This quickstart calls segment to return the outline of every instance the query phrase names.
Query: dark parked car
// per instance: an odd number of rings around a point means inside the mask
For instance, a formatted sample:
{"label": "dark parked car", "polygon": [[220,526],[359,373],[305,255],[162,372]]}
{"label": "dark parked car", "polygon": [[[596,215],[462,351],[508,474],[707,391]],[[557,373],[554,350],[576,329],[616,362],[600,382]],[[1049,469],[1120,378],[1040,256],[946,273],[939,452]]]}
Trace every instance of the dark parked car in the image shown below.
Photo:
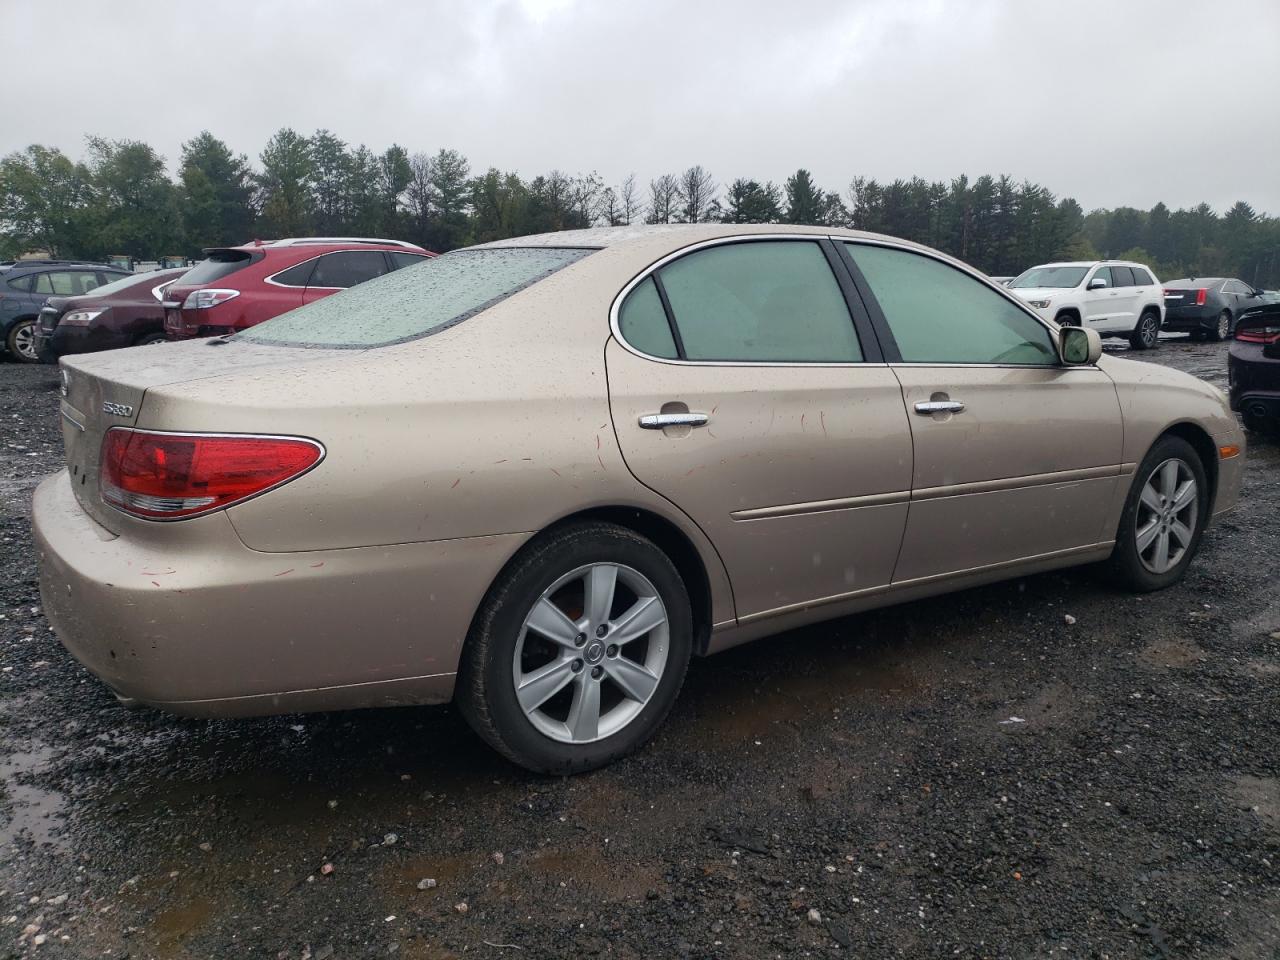
{"label": "dark parked car", "polygon": [[1231,407],[1240,413],[1246,428],[1256,432],[1280,432],[1280,303],[1269,302],[1244,312],[1238,319],[1234,341],[1229,350],[1229,394]]}
{"label": "dark parked car", "polygon": [[1215,342],[1231,338],[1236,320],[1242,312],[1265,302],[1263,292],[1238,279],[1228,278],[1189,278],[1167,282],[1164,286],[1165,318],[1163,330],[1189,332],[1193,339],[1209,338]]}
{"label": "dark parked car", "polygon": [[80,296],[117,278],[132,275],[113,267],[85,261],[31,260],[17,262],[0,272],[0,349],[19,361],[33,363],[39,360],[35,351],[35,323],[40,310],[51,295]]}
{"label": "dark parked car", "polygon": [[183,267],[141,274],[127,274],[80,297],[51,297],[41,309],[35,331],[35,349],[40,361],[55,364],[60,356],[155,343],[164,340],[164,310],[162,302],[164,291],[187,270]]}

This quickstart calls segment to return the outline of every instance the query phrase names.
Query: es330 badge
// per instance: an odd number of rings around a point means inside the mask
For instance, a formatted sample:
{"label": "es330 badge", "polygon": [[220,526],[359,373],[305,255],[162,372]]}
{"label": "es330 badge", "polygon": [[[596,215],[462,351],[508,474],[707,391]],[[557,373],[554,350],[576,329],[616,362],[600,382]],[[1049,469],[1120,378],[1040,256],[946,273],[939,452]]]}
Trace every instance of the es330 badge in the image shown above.
{"label": "es330 badge", "polygon": [[132,417],[134,408],[130,405],[122,404],[108,401],[103,403],[102,412],[106,414],[121,417]]}

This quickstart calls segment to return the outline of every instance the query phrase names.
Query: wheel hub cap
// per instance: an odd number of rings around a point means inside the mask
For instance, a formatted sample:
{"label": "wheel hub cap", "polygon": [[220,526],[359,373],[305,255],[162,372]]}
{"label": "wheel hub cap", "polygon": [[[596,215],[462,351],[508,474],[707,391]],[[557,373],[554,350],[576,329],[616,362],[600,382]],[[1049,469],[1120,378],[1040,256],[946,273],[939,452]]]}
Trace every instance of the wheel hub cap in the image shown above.
{"label": "wheel hub cap", "polygon": [[1140,561],[1152,573],[1163,574],[1177,566],[1190,548],[1196,528],[1199,507],[1197,481],[1189,465],[1180,459],[1172,458],[1158,465],[1149,475],[1142,488],[1137,510],[1135,529],[1136,544]]}

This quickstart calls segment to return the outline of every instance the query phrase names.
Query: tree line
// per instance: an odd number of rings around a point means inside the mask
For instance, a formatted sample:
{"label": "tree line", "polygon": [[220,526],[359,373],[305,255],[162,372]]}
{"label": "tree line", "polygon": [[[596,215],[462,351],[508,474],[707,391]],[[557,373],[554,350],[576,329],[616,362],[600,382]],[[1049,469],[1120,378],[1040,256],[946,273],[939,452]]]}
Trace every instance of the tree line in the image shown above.
{"label": "tree line", "polygon": [[270,137],[255,164],[206,130],[182,145],[176,180],[168,175],[165,159],[145,142],[89,137],[84,157],[75,161],[58,149],[35,144],[0,160],[0,258],[38,250],[57,257],[99,259],[121,253],[141,259],[198,254],[202,248],[297,235],[379,236],[408,240],[437,251],[520,235],[590,226],[640,223],[769,222],[850,227],[906,238],[946,251],[993,275],[1015,274],[1036,263],[1064,259],[1125,258],[1149,263],[1160,277],[1230,275],[1264,286],[1280,286],[1280,219],[1261,215],[1242,200],[1221,215],[1206,204],[1172,211],[1162,202],[1147,210],[1123,207],[1086,213],[1078,202],[1034,183],[989,175],[930,182],[915,176],[886,183],[856,175],[842,192],[824,188],[802,167],[780,184],[740,176],[723,186],[700,164],[641,183],[633,174],[617,185],[606,184],[598,174],[569,174],[557,169],[528,179],[493,167],[478,173],[456,149],[412,154],[395,144],[378,153],[364,145],[352,146],[327,129],[306,136],[286,127]]}

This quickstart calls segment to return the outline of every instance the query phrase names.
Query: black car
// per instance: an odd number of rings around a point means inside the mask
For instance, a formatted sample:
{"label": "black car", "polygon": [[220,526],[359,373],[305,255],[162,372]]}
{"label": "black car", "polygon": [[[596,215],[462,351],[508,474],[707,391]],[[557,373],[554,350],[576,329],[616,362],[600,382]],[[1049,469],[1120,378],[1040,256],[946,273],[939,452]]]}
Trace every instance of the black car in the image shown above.
{"label": "black car", "polygon": [[1264,302],[1263,292],[1238,279],[1228,278],[1187,278],[1164,283],[1164,297],[1165,315],[1163,330],[1189,332],[1193,339],[1223,340],[1231,338],[1236,320],[1243,312]]}
{"label": "black car", "polygon": [[13,358],[23,362],[33,363],[38,361],[35,345],[35,322],[43,305],[50,296],[79,296],[120,277],[129,276],[128,272],[101,264],[84,261],[29,260],[16,262],[0,270],[0,352],[6,352]]}
{"label": "black car", "polygon": [[1237,320],[1235,339],[1230,348],[1228,362],[1230,403],[1232,408],[1240,413],[1246,428],[1258,432],[1280,432],[1280,302],[1268,302],[1243,313]]}

